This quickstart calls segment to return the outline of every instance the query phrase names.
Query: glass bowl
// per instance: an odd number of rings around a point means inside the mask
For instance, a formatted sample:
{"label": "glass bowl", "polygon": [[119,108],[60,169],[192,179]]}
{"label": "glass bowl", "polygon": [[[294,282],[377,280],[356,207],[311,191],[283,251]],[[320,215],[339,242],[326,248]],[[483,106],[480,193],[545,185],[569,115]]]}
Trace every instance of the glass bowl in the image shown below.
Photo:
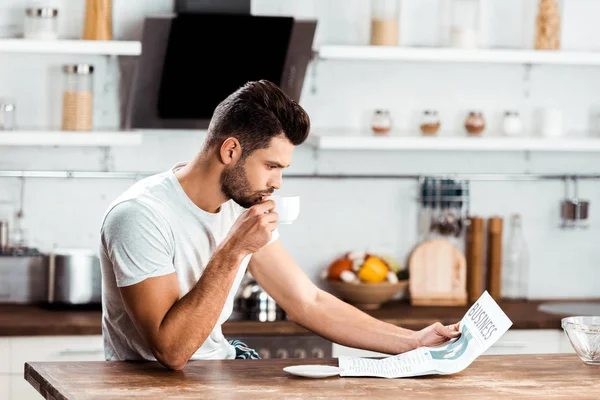
{"label": "glass bowl", "polygon": [[572,346],[581,359],[587,364],[592,365],[600,365],[600,317],[594,316],[575,316],[573,317],[563,318],[561,324]]}

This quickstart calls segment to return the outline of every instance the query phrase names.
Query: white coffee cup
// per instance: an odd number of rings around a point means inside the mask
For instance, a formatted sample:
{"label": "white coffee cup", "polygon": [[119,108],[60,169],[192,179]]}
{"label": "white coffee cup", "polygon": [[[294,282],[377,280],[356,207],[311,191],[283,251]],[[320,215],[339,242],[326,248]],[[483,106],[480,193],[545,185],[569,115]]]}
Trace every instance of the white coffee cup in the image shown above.
{"label": "white coffee cup", "polygon": [[278,215],[278,224],[290,224],[294,222],[297,218],[299,214],[300,208],[300,200],[299,196],[271,196],[270,199],[276,202],[276,206],[274,210]]}

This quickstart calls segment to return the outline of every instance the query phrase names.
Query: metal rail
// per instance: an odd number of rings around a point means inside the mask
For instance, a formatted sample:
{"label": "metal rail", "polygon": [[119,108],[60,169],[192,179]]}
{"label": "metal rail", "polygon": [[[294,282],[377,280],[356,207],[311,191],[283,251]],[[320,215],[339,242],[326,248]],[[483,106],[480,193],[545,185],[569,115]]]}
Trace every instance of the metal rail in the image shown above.
{"label": "metal rail", "polygon": [[[435,174],[351,174],[347,175],[337,174],[295,174],[283,175],[287,179],[395,179],[418,180],[427,177],[438,179],[454,179],[476,181],[530,181],[553,180],[566,180],[570,179],[581,180],[600,180],[600,174],[546,174],[524,173],[500,173],[496,174],[476,173]],[[87,171],[67,170],[63,171],[41,170],[0,170],[0,178],[54,178],[77,179],[127,179],[138,180],[154,174],[150,172],[140,172],[126,171],[120,172],[112,171]]]}

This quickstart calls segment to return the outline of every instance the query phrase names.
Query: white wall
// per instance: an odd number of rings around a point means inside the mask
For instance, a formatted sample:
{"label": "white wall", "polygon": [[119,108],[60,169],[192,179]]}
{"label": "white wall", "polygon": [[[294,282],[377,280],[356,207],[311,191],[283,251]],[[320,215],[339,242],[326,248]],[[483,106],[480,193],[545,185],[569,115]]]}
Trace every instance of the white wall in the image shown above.
{"label": "white wall", "polygon": [[[528,133],[536,134],[538,109],[549,106],[563,108],[566,126],[570,135],[597,135],[591,116],[600,109],[600,69],[585,67],[534,67],[527,76],[524,66],[510,66],[322,61],[310,66],[301,102],[311,116],[314,131],[343,128],[348,131],[367,128],[369,115],[376,106],[390,108],[399,134],[412,134],[420,111],[425,108],[438,108],[443,119],[443,135],[458,135],[466,112],[475,107],[483,110],[488,120],[486,135],[496,135],[501,114],[507,108],[520,110]],[[414,182],[388,179],[372,180],[317,180],[285,179],[284,190],[302,195],[301,217],[294,225],[281,227],[282,240],[311,278],[318,282],[318,272],[333,258],[350,249],[366,249],[388,253],[404,259],[416,242],[417,188]],[[531,256],[530,296],[539,298],[598,296],[600,248],[595,243],[600,231],[600,214],[594,212],[600,193],[600,182],[583,182],[580,188],[581,196],[592,200],[590,229],[574,231],[559,230],[559,203],[564,193],[561,182],[473,182],[471,213],[486,216],[522,213]],[[363,174],[482,172],[598,173],[600,161],[596,154],[450,153],[414,152],[315,152],[303,146],[296,150],[290,174],[316,172]],[[102,128],[119,126],[118,77],[128,83],[134,60],[93,57],[0,54],[0,97],[15,98],[21,127],[57,127],[60,120],[60,64],[71,62],[92,62],[98,67],[96,75],[95,127]],[[125,180],[28,179],[25,188],[25,223],[32,245],[45,249],[55,245],[63,247],[97,246],[99,222],[107,205],[133,182]],[[111,149],[27,148],[0,147],[0,169],[79,170],[161,171],[192,156],[201,144],[202,132],[149,132],[140,147]],[[366,44],[369,36],[369,8],[365,0],[293,1],[260,0],[253,3],[254,13],[319,18],[316,44],[327,43]],[[482,11],[484,41],[491,46],[531,47],[532,24],[518,28],[518,21],[535,14],[536,1],[481,0],[486,6]],[[600,41],[590,17],[600,11],[600,5],[592,0],[570,0],[565,11],[563,42],[567,49],[598,50]],[[436,0],[403,0],[401,37],[403,44],[437,45],[441,35],[431,33],[437,26]],[[172,11],[171,0],[115,1],[115,29],[118,39],[139,39],[144,14]],[[81,33],[83,1],[68,0],[40,2],[61,7],[61,31],[67,37],[77,37]],[[13,34],[20,32],[22,9],[34,3],[24,0],[4,0],[0,6],[0,33]],[[0,216],[12,217],[18,205],[19,179],[0,178]],[[515,31],[508,30],[508,23],[517,24]]]}

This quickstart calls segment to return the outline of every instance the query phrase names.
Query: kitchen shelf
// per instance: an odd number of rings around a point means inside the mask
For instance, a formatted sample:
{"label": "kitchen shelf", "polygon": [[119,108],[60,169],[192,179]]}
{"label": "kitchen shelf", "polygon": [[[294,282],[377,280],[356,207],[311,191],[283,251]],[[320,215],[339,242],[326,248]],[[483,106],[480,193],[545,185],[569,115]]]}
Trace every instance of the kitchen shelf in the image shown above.
{"label": "kitchen shelf", "polygon": [[319,58],[325,60],[361,60],[394,61],[469,63],[514,64],[579,65],[600,66],[600,52],[550,51],[522,50],[490,49],[477,49],[471,50],[448,48],[419,48],[383,46],[324,45],[316,50]]}
{"label": "kitchen shelf", "polygon": [[137,41],[104,41],[82,40],[39,40],[17,39],[0,39],[0,52],[23,53],[68,54],[106,55],[129,56],[137,56],[141,54],[141,42]]}
{"label": "kitchen shelf", "polygon": [[520,151],[573,152],[600,152],[600,138],[532,138],[524,137],[520,138],[500,137],[449,137],[387,136],[359,135],[355,134],[341,135],[311,133],[307,139],[307,144],[319,150],[373,150],[402,151],[411,150],[434,151]]}
{"label": "kitchen shelf", "polygon": [[0,131],[0,146],[130,146],[141,145],[143,136],[142,133],[137,132],[117,131],[102,131],[80,132],[54,131]]}

